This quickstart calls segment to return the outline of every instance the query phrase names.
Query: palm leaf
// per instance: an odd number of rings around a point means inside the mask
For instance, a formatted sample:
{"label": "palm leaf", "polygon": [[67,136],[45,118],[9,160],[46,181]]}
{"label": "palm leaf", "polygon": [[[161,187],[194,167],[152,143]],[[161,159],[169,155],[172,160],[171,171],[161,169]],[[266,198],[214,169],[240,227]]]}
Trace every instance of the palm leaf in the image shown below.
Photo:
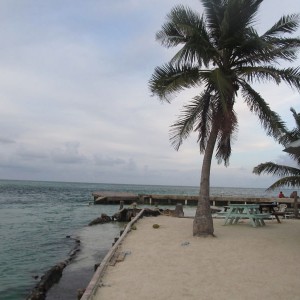
{"label": "palm leaf", "polygon": [[266,162],[268,163],[263,163],[257,166],[253,169],[253,173],[259,175],[263,173],[274,175],[281,177],[286,176],[300,176],[300,169],[295,168],[283,165],[279,165],[272,162]]}
{"label": "palm leaf", "polygon": [[253,90],[251,86],[245,82],[240,82],[242,87],[242,91],[243,97],[251,112],[255,113],[258,117],[264,129],[266,130],[267,134],[272,136],[276,139],[279,139],[282,135],[282,133],[286,131],[285,123],[283,122],[278,114],[271,110],[269,106],[264,100],[257,92]]}
{"label": "palm leaf", "polygon": [[268,37],[277,36],[278,34],[287,33],[292,33],[296,31],[298,29],[300,20],[300,15],[298,14],[290,14],[292,15],[287,15],[280,18],[280,20],[275,23],[269,30],[264,33],[263,37]]}
{"label": "palm leaf", "polygon": [[170,47],[175,47],[181,44],[184,44],[182,48],[175,54],[171,61],[172,64],[176,64],[183,65],[187,62],[191,64],[196,62],[200,67],[203,63],[207,67],[212,58],[217,54],[213,46],[210,41],[208,32],[206,30],[205,23],[202,17],[201,17],[190,9],[180,5],[178,5],[172,9],[170,14],[167,17],[167,22],[163,25],[161,30],[156,35],[156,39],[160,41],[163,46]]}
{"label": "palm leaf", "polygon": [[283,186],[292,187],[300,187],[300,176],[292,176],[288,177],[285,177],[280,179],[274,183],[269,187],[268,187],[267,191],[270,191],[280,187],[285,187]]}
{"label": "palm leaf", "polygon": [[195,123],[200,121],[203,116],[203,111],[206,111],[207,113],[204,114],[205,118],[204,122],[205,124],[205,128],[206,129],[202,128],[203,134],[203,138],[205,135],[205,131],[207,134],[207,128],[209,128],[210,120],[208,121],[207,117],[209,116],[209,112],[208,112],[207,107],[209,107],[210,97],[211,99],[210,93],[207,91],[201,94],[200,96],[196,97],[192,100],[190,104],[184,106],[181,114],[176,122],[171,126],[170,133],[170,139],[171,143],[177,151],[179,149],[184,139],[186,139],[194,128]]}
{"label": "palm leaf", "polygon": [[234,111],[229,110],[227,114],[224,114],[224,112],[221,112],[221,116],[220,119],[222,120],[216,120],[214,121],[220,122],[221,125],[219,131],[217,142],[216,154],[215,155],[219,165],[223,160],[226,167],[229,165],[229,158],[231,154],[231,145],[233,140],[235,140],[236,136],[235,134],[238,128],[238,122],[236,114]]}
{"label": "palm leaf", "polygon": [[149,82],[149,87],[152,93],[157,95],[161,100],[165,100],[169,102],[169,100],[167,97],[171,95],[181,91],[186,88],[196,86],[199,82],[199,72],[197,68],[188,66],[182,67],[182,68],[178,66],[176,67],[171,64],[166,64],[161,67],[157,67],[154,72]]}

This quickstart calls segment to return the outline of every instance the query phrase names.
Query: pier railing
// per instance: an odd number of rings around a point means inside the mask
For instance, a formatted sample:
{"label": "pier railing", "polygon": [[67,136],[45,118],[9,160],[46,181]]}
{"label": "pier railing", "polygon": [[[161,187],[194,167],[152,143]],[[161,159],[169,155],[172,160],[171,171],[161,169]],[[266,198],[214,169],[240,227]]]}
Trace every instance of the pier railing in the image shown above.
{"label": "pier railing", "polygon": [[[121,200],[125,204],[129,204],[129,205],[133,203],[149,205],[174,205],[179,204],[191,206],[196,206],[198,201],[199,196],[195,195],[175,195],[153,194],[138,194],[124,193],[102,192],[94,192],[92,194],[94,198],[94,204],[120,204]],[[243,203],[247,204],[258,203],[270,203],[275,202],[287,204],[290,208],[294,200],[293,198],[259,197],[218,196],[211,196],[210,201],[212,206],[223,206],[227,205],[231,203],[241,204]]]}

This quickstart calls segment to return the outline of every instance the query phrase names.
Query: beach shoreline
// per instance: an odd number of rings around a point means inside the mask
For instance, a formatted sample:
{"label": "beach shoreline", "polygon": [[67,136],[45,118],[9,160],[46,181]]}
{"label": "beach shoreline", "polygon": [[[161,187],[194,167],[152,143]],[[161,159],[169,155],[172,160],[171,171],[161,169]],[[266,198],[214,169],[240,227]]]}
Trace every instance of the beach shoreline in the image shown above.
{"label": "beach shoreline", "polygon": [[[237,225],[223,226],[224,220],[214,219],[214,225],[216,237],[201,238],[192,236],[192,218],[177,218],[160,216],[143,218],[136,223],[136,230],[132,230],[126,237],[121,245],[120,251],[126,253],[124,261],[118,263],[113,266],[108,266],[101,280],[101,286],[97,291],[93,299],[184,299],[240,299],[299,299],[298,279],[300,275],[300,270],[295,261],[300,249],[300,220],[285,220],[280,224],[273,220],[267,221],[265,227],[253,228],[246,220]],[[152,227],[155,223],[161,225],[157,230]]]}

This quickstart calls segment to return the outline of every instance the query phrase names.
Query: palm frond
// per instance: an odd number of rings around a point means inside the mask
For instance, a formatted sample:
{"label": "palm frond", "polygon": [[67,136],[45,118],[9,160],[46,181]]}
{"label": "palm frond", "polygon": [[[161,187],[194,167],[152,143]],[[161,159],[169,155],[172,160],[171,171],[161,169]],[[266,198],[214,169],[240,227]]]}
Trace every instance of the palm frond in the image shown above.
{"label": "palm frond", "polygon": [[296,124],[296,128],[292,131],[294,131],[294,135],[297,135],[297,138],[300,139],[300,113],[297,113],[295,109],[292,107],[291,106],[290,110],[292,113]]}
{"label": "palm frond", "polygon": [[201,114],[203,117],[203,110],[208,112],[204,114],[205,116],[205,124],[206,128],[203,133],[203,136],[207,134],[207,126],[209,129],[209,125],[210,121],[206,118],[210,115],[209,114],[206,107],[210,106],[209,105],[211,95],[209,91],[204,91],[200,96],[196,97],[192,100],[190,104],[184,106],[181,114],[176,122],[171,126],[170,133],[170,139],[171,143],[176,150],[178,150],[183,142],[184,138],[185,140],[193,130],[196,123],[201,119]]}
{"label": "palm frond", "polygon": [[156,33],[156,39],[161,42],[162,45],[166,47],[175,47],[182,43],[186,43],[189,37],[193,35],[196,30],[197,32],[198,26],[203,29],[203,21],[200,16],[189,8],[187,8],[182,5],[177,5],[179,6],[175,6],[167,16],[167,21],[162,25],[162,29]]}
{"label": "palm frond", "polygon": [[[225,166],[229,166],[229,158],[231,154],[231,149],[232,141],[235,140],[236,136],[235,134],[238,128],[238,122],[236,114],[234,111],[231,111],[226,114],[225,115],[222,111],[221,123],[220,121],[221,126],[220,127],[218,136],[217,141],[216,157],[219,164],[223,161],[224,161]],[[221,120],[217,119],[214,121],[218,122]]]}
{"label": "palm frond", "polygon": [[278,70],[278,74],[284,82],[288,84],[291,88],[296,88],[299,92],[300,90],[300,67],[292,68],[291,66],[290,68],[282,69]]}
{"label": "palm frond", "polygon": [[228,1],[224,13],[220,27],[221,32],[219,39],[219,46],[221,47],[233,49],[237,47],[237,43],[242,40],[249,27],[253,22],[257,14],[258,9],[262,0],[257,1],[245,1]]}
{"label": "palm frond", "polygon": [[196,86],[199,82],[200,78],[199,77],[199,72],[196,67],[184,66],[185,67],[174,66],[171,64],[166,64],[161,67],[157,67],[154,72],[149,82],[149,87],[152,93],[158,96],[162,100],[169,102],[167,97],[171,95],[181,91],[186,88]]}
{"label": "palm frond", "polygon": [[207,0],[200,0],[205,10],[205,14],[207,27],[208,27],[212,37],[216,40],[216,38],[220,36],[220,25],[222,21],[224,15],[225,9],[224,1],[222,0],[213,0],[215,1]]}
{"label": "palm frond", "polygon": [[256,31],[249,27],[247,35],[244,39],[241,39],[242,43],[239,47],[235,47],[234,52],[234,56],[238,59],[235,59],[235,64],[244,66],[251,65],[261,65],[262,63],[269,64],[274,64],[279,62],[279,60],[285,60],[290,62],[294,61],[297,57],[297,53],[300,47],[300,38],[279,38],[259,36]]}
{"label": "palm frond", "polygon": [[300,67],[292,68],[279,69],[271,66],[260,66],[256,67],[252,66],[253,67],[242,67],[237,70],[238,76],[244,78],[249,82],[253,82],[254,80],[263,82],[272,80],[278,85],[283,81],[291,87],[296,89],[300,92]]}
{"label": "palm frond", "polygon": [[209,35],[206,28],[204,19],[192,10],[181,5],[178,5],[171,10],[167,17],[167,22],[163,25],[161,30],[156,35],[156,39],[161,42],[162,45],[166,47],[175,47],[183,43],[183,47],[174,55],[170,63],[182,65],[188,62],[190,64],[197,63],[200,67],[203,63],[206,67],[212,59],[217,53],[210,41]]}
{"label": "palm frond", "polygon": [[202,35],[195,35],[188,38],[184,46],[175,54],[171,60],[171,63],[181,66],[185,65],[186,63],[195,64],[200,68],[203,64],[207,69],[210,63],[216,63],[217,61],[218,53],[211,43],[210,43],[209,39],[205,40]]}
{"label": "palm frond", "polygon": [[253,169],[253,173],[259,175],[264,173],[267,174],[275,175],[280,177],[287,176],[300,176],[300,169],[287,166],[283,165],[279,165],[272,162],[266,162],[268,163],[264,163],[260,164]]}
{"label": "palm frond", "polygon": [[269,187],[268,187],[267,191],[271,191],[277,188],[282,187],[300,187],[300,176],[292,176],[288,177],[285,177],[280,179],[274,183]]}
{"label": "palm frond", "polygon": [[251,112],[255,113],[258,117],[264,129],[266,130],[267,134],[272,136],[276,139],[279,139],[286,130],[285,123],[283,122],[278,114],[271,110],[269,106],[261,96],[257,92],[253,90],[251,86],[245,82],[240,82],[242,87],[242,91],[243,97]]}
{"label": "palm frond", "polygon": [[212,128],[212,123],[214,120],[216,96],[212,92],[212,87],[209,87],[203,94],[199,96],[195,97],[195,100],[200,101],[202,102],[203,108],[199,116],[195,129],[198,133],[198,140],[200,153],[204,153],[209,137],[209,133],[211,132]]}
{"label": "palm frond", "polygon": [[276,36],[279,34],[288,33],[292,33],[296,31],[298,29],[300,20],[300,15],[298,14],[292,14],[290,15],[282,16],[270,29],[263,34],[263,37],[271,37]]}

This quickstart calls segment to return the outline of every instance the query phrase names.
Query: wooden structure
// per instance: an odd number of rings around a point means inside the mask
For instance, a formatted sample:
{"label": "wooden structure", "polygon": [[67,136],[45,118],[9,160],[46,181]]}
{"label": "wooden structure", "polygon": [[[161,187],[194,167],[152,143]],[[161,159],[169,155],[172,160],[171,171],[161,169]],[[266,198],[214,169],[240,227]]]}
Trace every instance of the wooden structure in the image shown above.
{"label": "wooden structure", "polygon": [[[153,205],[174,205],[179,204],[191,206],[196,206],[198,201],[198,195],[176,195],[154,194],[139,194],[119,192],[112,192],[102,191],[100,192],[93,192],[92,195],[94,199],[94,204],[117,204],[119,205],[122,200],[124,204],[130,205],[134,203],[138,204]],[[292,207],[294,200],[293,198],[275,198],[253,197],[214,196],[213,196],[211,196],[210,201],[212,206],[225,206],[231,203],[240,204],[272,203],[273,202],[283,203],[288,205],[288,207]]]}

